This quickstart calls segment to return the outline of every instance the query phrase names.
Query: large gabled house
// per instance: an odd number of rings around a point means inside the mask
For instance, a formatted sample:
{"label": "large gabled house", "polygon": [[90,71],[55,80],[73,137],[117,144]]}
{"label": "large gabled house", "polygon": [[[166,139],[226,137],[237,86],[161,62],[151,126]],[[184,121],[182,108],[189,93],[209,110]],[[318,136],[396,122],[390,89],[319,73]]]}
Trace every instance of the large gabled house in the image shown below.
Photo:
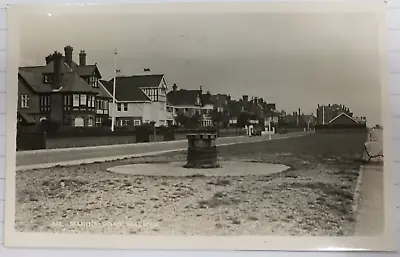
{"label": "large gabled house", "polygon": [[[168,92],[167,97],[168,105],[168,109],[172,114],[175,118],[180,115],[191,117],[195,115],[200,115],[201,117],[200,121],[202,126],[212,126],[212,121],[209,114],[213,108],[212,105],[211,98],[208,98],[207,95],[202,93],[202,89],[178,89],[175,83],[172,91]],[[208,109],[204,108],[208,106]]]}
{"label": "large gabled house", "polygon": [[[168,89],[166,81],[163,74],[142,74],[144,75],[122,76],[116,77],[115,92],[116,105],[114,107],[110,104],[110,116],[114,110],[115,111],[116,123],[117,126],[139,126],[144,123],[148,123],[155,122],[155,126],[167,126],[173,123],[173,117],[167,110],[167,102],[166,93]],[[100,84],[104,86],[110,96],[113,95],[114,78],[108,81],[100,81]]]}
{"label": "large gabled house", "polygon": [[108,103],[111,99],[99,85],[98,81],[101,79],[101,75],[96,64],[92,65],[86,65],[86,53],[82,50],[79,55],[79,65],[73,61],[73,48],[69,46],[64,47],[65,56],[56,51],[45,58],[45,65],[41,66],[20,67],[18,75],[18,121],[22,123],[39,123],[43,120],[50,120],[57,123],[62,126],[90,126],[101,125],[100,119],[108,118]]}

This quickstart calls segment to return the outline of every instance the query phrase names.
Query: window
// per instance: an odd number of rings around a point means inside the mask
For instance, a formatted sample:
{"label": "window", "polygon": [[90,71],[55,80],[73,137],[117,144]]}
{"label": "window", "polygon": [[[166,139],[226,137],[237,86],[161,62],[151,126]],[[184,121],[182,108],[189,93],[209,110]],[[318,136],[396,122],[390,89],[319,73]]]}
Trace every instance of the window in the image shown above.
{"label": "window", "polygon": [[50,75],[44,75],[44,83],[47,84],[54,82],[52,80],[52,76]]}
{"label": "window", "polygon": [[78,118],[75,118],[74,122],[74,126],[77,127],[83,127],[84,125],[84,119],[80,117],[76,117]]}
{"label": "window", "polygon": [[134,120],[134,126],[140,126],[141,122],[140,120]]}
{"label": "window", "polygon": [[88,126],[91,127],[93,126],[93,118],[91,117],[89,117],[88,122]]}
{"label": "window", "polygon": [[88,96],[88,107],[93,108],[95,107],[95,96]]}
{"label": "window", "polygon": [[80,94],[80,105],[86,106],[87,102],[87,98],[86,95],[82,94],[81,96]]}
{"label": "window", "polygon": [[80,101],[80,97],[79,94],[74,94],[73,97],[73,106],[75,107],[79,107],[80,103],[79,105]]}
{"label": "window", "polygon": [[121,126],[128,126],[129,125],[129,121],[127,120],[121,120],[120,123]]}
{"label": "window", "polygon": [[40,111],[43,112],[49,112],[50,110],[51,104],[51,100],[50,96],[40,96]]}
{"label": "window", "polygon": [[105,100],[104,103],[104,114],[107,114],[109,110],[109,104],[108,100]]}
{"label": "window", "polygon": [[105,108],[105,102],[106,101],[102,100],[100,102],[100,109],[104,110]]}
{"label": "window", "polygon": [[128,111],[128,103],[124,103],[124,110],[125,112]]}
{"label": "window", "polygon": [[94,76],[89,76],[91,77],[86,77],[85,80],[90,86],[97,88],[98,86],[98,78]]}
{"label": "window", "polygon": [[117,103],[117,111],[120,112],[121,110],[121,103]]}
{"label": "window", "polygon": [[28,102],[29,100],[29,96],[27,95],[21,95],[20,98],[21,101],[20,105],[21,103],[21,108],[29,108]]}
{"label": "window", "polygon": [[95,121],[96,125],[97,126],[101,126],[102,124],[102,118],[101,117],[97,117]]}

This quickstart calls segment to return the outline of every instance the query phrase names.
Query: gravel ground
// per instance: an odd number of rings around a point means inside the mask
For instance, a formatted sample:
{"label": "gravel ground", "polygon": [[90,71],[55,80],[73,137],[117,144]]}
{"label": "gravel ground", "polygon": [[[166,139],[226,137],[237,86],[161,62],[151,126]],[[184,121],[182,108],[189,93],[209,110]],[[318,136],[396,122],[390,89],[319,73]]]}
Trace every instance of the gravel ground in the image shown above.
{"label": "gravel ground", "polygon": [[186,160],[185,152],[167,154],[159,156],[129,159],[111,162],[17,172],[16,230],[21,231],[44,231],[85,233],[85,232],[150,235],[286,235],[343,236],[352,235],[354,230],[355,215],[352,211],[353,197],[366,135],[361,133],[347,133],[331,134],[314,134],[302,137],[220,147],[219,152],[222,160],[248,161],[284,164],[291,167],[288,171],[268,176],[222,177],[162,177],[132,176],[106,172],[107,168],[117,165],[139,163],[160,163]]}

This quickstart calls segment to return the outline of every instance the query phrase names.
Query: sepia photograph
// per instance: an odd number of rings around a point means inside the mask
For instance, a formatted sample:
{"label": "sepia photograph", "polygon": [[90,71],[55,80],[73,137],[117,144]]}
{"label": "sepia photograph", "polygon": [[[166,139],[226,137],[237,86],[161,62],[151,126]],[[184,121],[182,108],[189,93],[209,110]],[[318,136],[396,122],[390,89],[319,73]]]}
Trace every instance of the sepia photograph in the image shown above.
{"label": "sepia photograph", "polygon": [[9,20],[15,40],[10,72],[7,123],[13,138],[9,138],[7,172],[6,246],[161,249],[292,250],[344,249],[389,251],[394,249],[393,201],[390,132],[384,37],[385,21],[383,4],[276,4],[271,3],[177,4],[76,5],[9,6]]}

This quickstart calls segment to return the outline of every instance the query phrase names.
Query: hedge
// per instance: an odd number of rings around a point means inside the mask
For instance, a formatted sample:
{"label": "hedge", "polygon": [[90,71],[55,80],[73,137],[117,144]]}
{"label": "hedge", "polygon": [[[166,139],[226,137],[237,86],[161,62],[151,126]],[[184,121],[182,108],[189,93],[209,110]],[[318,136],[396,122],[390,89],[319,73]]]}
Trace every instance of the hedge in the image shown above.
{"label": "hedge", "polygon": [[16,145],[16,149],[17,151],[46,149],[46,136],[45,132],[41,127],[35,126],[18,126],[17,128]]}
{"label": "hedge", "polygon": [[348,131],[348,132],[355,131],[353,132],[367,131],[367,129],[366,124],[326,124],[322,125],[315,125],[315,131],[318,132],[339,132]]}

